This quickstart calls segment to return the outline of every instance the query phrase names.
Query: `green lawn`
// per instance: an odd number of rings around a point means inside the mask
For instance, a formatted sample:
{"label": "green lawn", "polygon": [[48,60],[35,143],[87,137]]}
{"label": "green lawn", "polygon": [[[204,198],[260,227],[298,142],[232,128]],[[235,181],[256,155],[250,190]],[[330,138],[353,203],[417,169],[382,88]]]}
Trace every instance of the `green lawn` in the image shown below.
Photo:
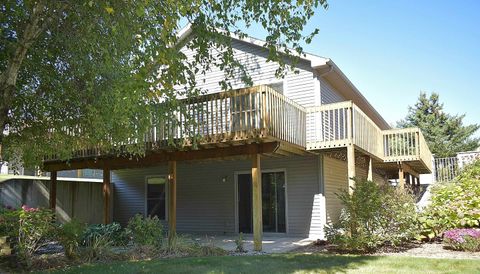
{"label": "green lawn", "polygon": [[236,257],[230,256],[191,258],[165,259],[147,261],[127,262],[107,264],[96,264],[70,268],[60,272],[75,273],[194,273],[338,273],[443,273],[480,273],[480,260],[429,259],[407,257],[375,256],[320,255],[292,254],[277,254],[279,255],[247,256]]}

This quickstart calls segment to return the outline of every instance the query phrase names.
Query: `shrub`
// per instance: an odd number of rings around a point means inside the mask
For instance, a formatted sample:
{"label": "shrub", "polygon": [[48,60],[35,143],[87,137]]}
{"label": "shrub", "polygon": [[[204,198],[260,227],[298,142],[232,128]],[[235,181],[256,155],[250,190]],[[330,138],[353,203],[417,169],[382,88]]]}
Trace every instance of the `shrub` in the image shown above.
{"label": "shrub", "polygon": [[239,233],[238,237],[239,238],[235,239],[236,248],[235,250],[236,252],[240,252],[242,253],[246,251],[244,248],[244,244],[243,233]]}
{"label": "shrub", "polygon": [[72,258],[76,257],[78,250],[79,245],[80,245],[85,228],[85,224],[82,223],[74,219],[71,220],[71,221],[60,226],[58,232],[58,239],[60,243],[61,243],[65,250],[65,254],[68,258]]}
{"label": "shrub", "polygon": [[19,223],[19,217],[20,211],[8,206],[4,206],[6,207],[0,207],[0,236],[7,236],[11,238],[12,240],[17,238],[19,229],[18,227]]}
{"label": "shrub", "polygon": [[128,234],[121,228],[120,224],[116,223],[109,224],[96,224],[88,226],[83,235],[82,243],[86,248],[86,254],[85,254],[88,259],[97,259],[104,255],[108,252],[108,248],[114,246],[124,245],[128,243]]}
{"label": "shrub", "polygon": [[91,246],[93,242],[100,240],[106,244],[104,245],[113,246],[117,246],[124,245],[128,243],[128,236],[126,232],[122,228],[119,223],[114,222],[110,224],[94,224],[87,227],[83,235],[82,241],[83,245],[87,246]]}
{"label": "shrub", "polygon": [[432,189],[431,203],[425,209],[420,218],[423,230],[422,235],[428,238],[440,237],[446,230],[457,228],[467,228],[480,226],[480,161],[477,161],[470,165],[464,168],[457,178],[455,178],[452,182],[439,184]]}
{"label": "shrub", "polygon": [[449,230],[444,233],[443,238],[443,242],[445,246],[457,250],[475,252],[480,251],[480,229],[452,229],[454,230]]}
{"label": "shrub", "polygon": [[19,213],[19,219],[17,243],[16,250],[20,260],[27,264],[28,268],[30,265],[30,260],[32,256],[38,249],[44,245],[44,239],[53,232],[55,227],[53,223],[53,219],[54,215],[52,211],[48,209],[36,208],[31,208],[27,206],[23,206]]}
{"label": "shrub", "polygon": [[132,236],[133,242],[138,245],[159,246],[161,245],[163,233],[163,227],[161,222],[157,216],[144,218],[141,214],[137,214],[130,219],[128,223],[127,228],[130,232]]}
{"label": "shrub", "polygon": [[341,214],[339,221],[332,226],[327,227],[325,231],[328,241],[336,245],[341,250],[352,252],[370,252],[385,244],[389,244],[395,246],[400,245],[410,240],[416,236],[418,226],[416,208],[413,196],[402,189],[397,189],[385,184],[380,185],[374,182],[355,179],[355,186],[351,195],[345,190],[337,194],[344,207]]}

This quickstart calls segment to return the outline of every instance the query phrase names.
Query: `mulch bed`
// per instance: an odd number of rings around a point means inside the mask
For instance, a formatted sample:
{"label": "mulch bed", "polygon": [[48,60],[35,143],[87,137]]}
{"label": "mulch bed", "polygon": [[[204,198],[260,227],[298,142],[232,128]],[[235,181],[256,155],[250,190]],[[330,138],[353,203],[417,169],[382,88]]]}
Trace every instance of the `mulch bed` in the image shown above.
{"label": "mulch bed", "polygon": [[[405,256],[429,258],[465,259],[480,259],[480,252],[467,252],[445,249],[441,243],[426,243],[414,242],[400,247],[384,246],[374,253],[363,255],[384,256]],[[326,242],[316,242],[311,244],[294,250],[293,252],[302,253],[312,253],[335,254],[346,254],[335,247],[335,246],[327,244]]]}

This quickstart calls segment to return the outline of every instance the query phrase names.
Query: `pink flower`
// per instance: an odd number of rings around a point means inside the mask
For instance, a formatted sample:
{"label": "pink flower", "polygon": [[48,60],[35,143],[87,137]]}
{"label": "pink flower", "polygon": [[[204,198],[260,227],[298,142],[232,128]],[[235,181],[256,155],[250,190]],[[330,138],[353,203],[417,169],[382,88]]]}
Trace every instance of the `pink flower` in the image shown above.
{"label": "pink flower", "polygon": [[39,211],[39,208],[32,208],[26,205],[23,205],[22,208],[25,212],[34,212]]}
{"label": "pink flower", "polygon": [[445,238],[458,243],[462,243],[465,242],[465,237],[471,237],[476,239],[480,239],[480,230],[478,229],[451,229],[453,230],[446,231],[444,234],[444,238]]}

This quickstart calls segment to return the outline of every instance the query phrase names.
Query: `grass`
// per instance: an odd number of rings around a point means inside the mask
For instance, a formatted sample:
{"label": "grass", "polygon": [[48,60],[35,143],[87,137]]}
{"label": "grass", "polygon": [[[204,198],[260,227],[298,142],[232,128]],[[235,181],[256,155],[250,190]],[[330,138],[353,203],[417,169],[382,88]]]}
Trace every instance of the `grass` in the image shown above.
{"label": "grass", "polygon": [[179,273],[339,273],[445,273],[480,273],[480,260],[446,259],[435,259],[387,256],[371,256],[300,254],[274,254],[276,255],[253,256],[229,256],[163,259],[158,260],[85,265],[59,271],[55,273]]}

